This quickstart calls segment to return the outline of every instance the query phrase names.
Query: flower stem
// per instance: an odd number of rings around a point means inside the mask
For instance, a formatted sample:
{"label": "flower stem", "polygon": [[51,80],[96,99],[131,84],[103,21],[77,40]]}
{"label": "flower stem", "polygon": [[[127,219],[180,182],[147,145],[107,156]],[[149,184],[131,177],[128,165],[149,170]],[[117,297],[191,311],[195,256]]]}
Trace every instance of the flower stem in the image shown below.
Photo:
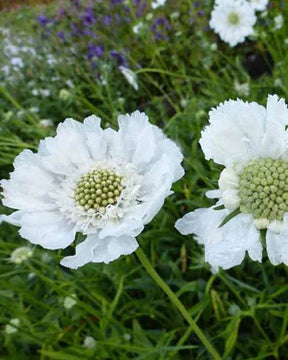
{"label": "flower stem", "polygon": [[164,291],[174,305],[179,311],[185,319],[189,324],[195,333],[201,341],[209,353],[212,355],[213,359],[220,360],[222,359],[218,353],[210,343],[202,331],[198,326],[184,306],[176,295],[159,275],[154,269],[146,256],[140,247],[137,248],[136,253],[140,261],[148,273],[162,290]]}

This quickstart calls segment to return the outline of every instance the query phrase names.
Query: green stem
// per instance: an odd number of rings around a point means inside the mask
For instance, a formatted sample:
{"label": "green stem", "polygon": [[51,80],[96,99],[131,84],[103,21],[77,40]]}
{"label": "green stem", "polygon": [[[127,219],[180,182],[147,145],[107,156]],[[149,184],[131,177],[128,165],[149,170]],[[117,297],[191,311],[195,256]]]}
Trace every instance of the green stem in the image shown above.
{"label": "green stem", "polygon": [[190,315],[179,299],[176,295],[154,269],[146,256],[140,247],[137,248],[136,253],[140,261],[148,273],[162,290],[164,291],[174,305],[179,311],[185,319],[189,324],[195,333],[202,342],[206,348],[208,352],[212,355],[213,359],[220,360],[222,359],[215,349],[210,343],[202,331],[195,322]]}

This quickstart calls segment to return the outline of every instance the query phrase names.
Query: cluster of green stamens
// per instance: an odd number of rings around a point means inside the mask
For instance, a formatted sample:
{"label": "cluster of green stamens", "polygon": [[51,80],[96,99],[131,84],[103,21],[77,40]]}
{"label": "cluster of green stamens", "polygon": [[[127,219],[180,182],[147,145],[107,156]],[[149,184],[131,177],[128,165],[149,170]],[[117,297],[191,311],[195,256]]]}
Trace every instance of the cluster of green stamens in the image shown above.
{"label": "cluster of green stamens", "polygon": [[240,19],[238,14],[233,12],[231,12],[228,16],[228,20],[231,25],[237,25],[239,23]]}
{"label": "cluster of green stamens", "polygon": [[105,208],[109,205],[115,205],[117,202],[122,191],[124,187],[122,184],[123,177],[118,175],[111,170],[103,169],[96,169],[82,176],[76,186],[74,195],[76,203],[82,207],[86,210],[94,209],[96,211],[105,211]]}
{"label": "cluster of green stamens", "polygon": [[255,219],[265,218],[270,221],[277,220],[283,220],[284,213],[288,211],[288,163],[281,160],[275,160],[267,158],[269,159],[254,160],[249,162],[249,163],[244,169],[240,177],[239,192],[239,196],[241,200],[240,207],[240,211],[244,213],[252,214]]}

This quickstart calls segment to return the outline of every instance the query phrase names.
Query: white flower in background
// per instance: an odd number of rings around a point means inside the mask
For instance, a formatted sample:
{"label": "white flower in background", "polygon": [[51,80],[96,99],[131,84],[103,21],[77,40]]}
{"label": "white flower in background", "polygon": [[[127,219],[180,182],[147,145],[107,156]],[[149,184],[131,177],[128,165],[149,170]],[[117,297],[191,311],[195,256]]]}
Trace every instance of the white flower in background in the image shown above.
{"label": "white flower in background", "polygon": [[71,93],[66,89],[61,89],[59,93],[59,99],[65,101],[69,100],[71,97]]}
{"label": "white flower in background", "polygon": [[[223,103],[209,113],[209,125],[203,130],[200,142],[203,151],[207,160],[212,159],[217,163],[225,166],[219,178],[219,190],[208,191],[207,197],[220,198],[216,207],[198,209],[189,213],[176,222],[176,228],[183,234],[195,233],[197,242],[205,246],[205,260],[214,267],[230,268],[241,263],[247,251],[252,260],[261,261],[262,255],[262,246],[260,238],[260,229],[266,229],[266,245],[268,256],[272,264],[276,265],[282,263],[288,264],[288,133],[286,129],[288,124],[288,109],[283,99],[269,95],[266,108],[254,102],[250,103],[239,100],[234,101],[230,100]],[[229,214],[234,217],[221,227],[220,225]],[[216,208],[222,206],[220,210]]]}
{"label": "white flower in background", "polygon": [[211,14],[210,26],[220,37],[224,41],[228,43],[232,48],[239,43],[243,43],[246,37],[253,34],[253,27],[256,22],[255,12],[251,5],[247,1],[239,0],[218,0],[215,4],[214,8]]}
{"label": "white flower in background", "polygon": [[10,62],[12,66],[20,68],[23,68],[24,66],[24,64],[21,58],[17,57],[13,57],[15,58],[11,58]]}
{"label": "white flower in background", "polygon": [[65,297],[63,304],[65,309],[69,310],[76,305],[77,301],[76,299],[76,295],[74,294],[73,294],[70,296]]}
{"label": "white flower in background", "polygon": [[103,130],[100,126],[100,119],[94,115],[86,118],[83,123],[68,119],[57,127],[57,136],[41,140],[37,154],[25,149],[15,160],[14,169],[9,180],[2,180],[3,196],[3,204],[11,208],[18,210],[9,216],[2,216],[4,220],[20,227],[19,234],[34,244],[39,244],[45,248],[52,249],[67,248],[74,240],[76,231],[87,235],[86,240],[76,246],[76,255],[65,257],[60,263],[66,267],[76,268],[90,262],[102,262],[109,263],[124,254],[129,254],[137,249],[138,244],[135,238],[160,210],[167,196],[171,194],[171,184],[181,178],[185,172],[181,166],[182,155],[177,145],[167,138],[159,128],[149,123],[148,118],[145,114],[137,111],[129,115],[118,116],[119,130],[115,131],[110,128]]}
{"label": "white flower in background", "polygon": [[165,5],[166,1],[167,0],[155,0],[153,1],[152,1],[151,5],[152,9],[157,9],[157,8]]}
{"label": "white flower in background", "polygon": [[241,96],[245,96],[248,97],[250,93],[250,88],[249,83],[244,83],[240,84],[237,79],[236,81],[235,79],[234,84],[234,89],[237,94]]}
{"label": "white flower in background", "polygon": [[250,3],[254,10],[255,9],[257,11],[262,11],[266,9],[268,4],[269,0],[250,0]]}
{"label": "white flower in background", "polygon": [[130,69],[123,66],[120,66],[119,68],[121,72],[129,84],[137,91],[138,91],[139,87],[137,81],[137,77],[135,73]]}
{"label": "white flower in background", "polygon": [[132,27],[132,29],[135,34],[139,34],[144,28],[144,26],[143,22],[140,22],[136,24]]}
{"label": "white flower in background", "polygon": [[53,121],[50,119],[41,119],[39,122],[40,126],[44,128],[48,128],[53,126]]}
{"label": "white flower in background", "polygon": [[39,92],[41,96],[45,97],[49,97],[50,95],[50,90],[48,89],[39,89]]}
{"label": "white flower in background", "polygon": [[212,43],[210,46],[210,50],[213,51],[213,52],[218,50],[218,46],[217,43]]}
{"label": "white flower in background", "polygon": [[282,15],[281,14],[277,15],[274,19],[274,29],[277,30],[281,29],[284,23],[284,19]]}
{"label": "white flower in background", "polygon": [[11,319],[9,323],[5,326],[5,333],[9,335],[14,333],[18,332],[18,328],[20,324],[20,320],[17,318],[13,318],[15,319]]}
{"label": "white flower in background", "polygon": [[33,256],[33,251],[31,248],[27,247],[23,246],[25,247],[20,247],[14,250],[11,255],[10,260],[12,262],[16,264],[20,264]]}
{"label": "white flower in background", "polygon": [[83,346],[88,349],[92,349],[95,348],[96,344],[97,344],[96,340],[92,337],[90,336],[86,336],[84,340]]}

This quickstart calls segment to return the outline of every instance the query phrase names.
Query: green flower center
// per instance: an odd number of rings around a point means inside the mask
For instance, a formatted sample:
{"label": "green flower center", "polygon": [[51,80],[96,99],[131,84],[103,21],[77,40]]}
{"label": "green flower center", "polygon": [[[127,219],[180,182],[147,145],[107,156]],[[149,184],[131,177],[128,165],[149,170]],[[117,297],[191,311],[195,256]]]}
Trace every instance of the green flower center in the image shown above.
{"label": "green flower center", "polygon": [[228,21],[231,25],[235,25],[239,24],[240,20],[240,18],[238,14],[237,13],[233,13],[233,12],[229,14],[228,17]]}
{"label": "green flower center", "polygon": [[106,207],[109,205],[115,205],[117,202],[121,193],[124,188],[122,181],[123,177],[118,175],[111,170],[103,169],[96,169],[98,170],[93,170],[86,174],[82,176],[76,186],[74,195],[76,203],[81,206],[87,211],[91,209],[98,211],[104,212]]}
{"label": "green flower center", "polygon": [[240,206],[240,211],[248,214],[252,214],[255,219],[265,218],[270,221],[277,220],[283,220],[284,213],[288,211],[288,163],[279,159],[275,160],[268,158],[269,159],[253,160],[247,165],[240,176],[239,195],[241,201]]}

